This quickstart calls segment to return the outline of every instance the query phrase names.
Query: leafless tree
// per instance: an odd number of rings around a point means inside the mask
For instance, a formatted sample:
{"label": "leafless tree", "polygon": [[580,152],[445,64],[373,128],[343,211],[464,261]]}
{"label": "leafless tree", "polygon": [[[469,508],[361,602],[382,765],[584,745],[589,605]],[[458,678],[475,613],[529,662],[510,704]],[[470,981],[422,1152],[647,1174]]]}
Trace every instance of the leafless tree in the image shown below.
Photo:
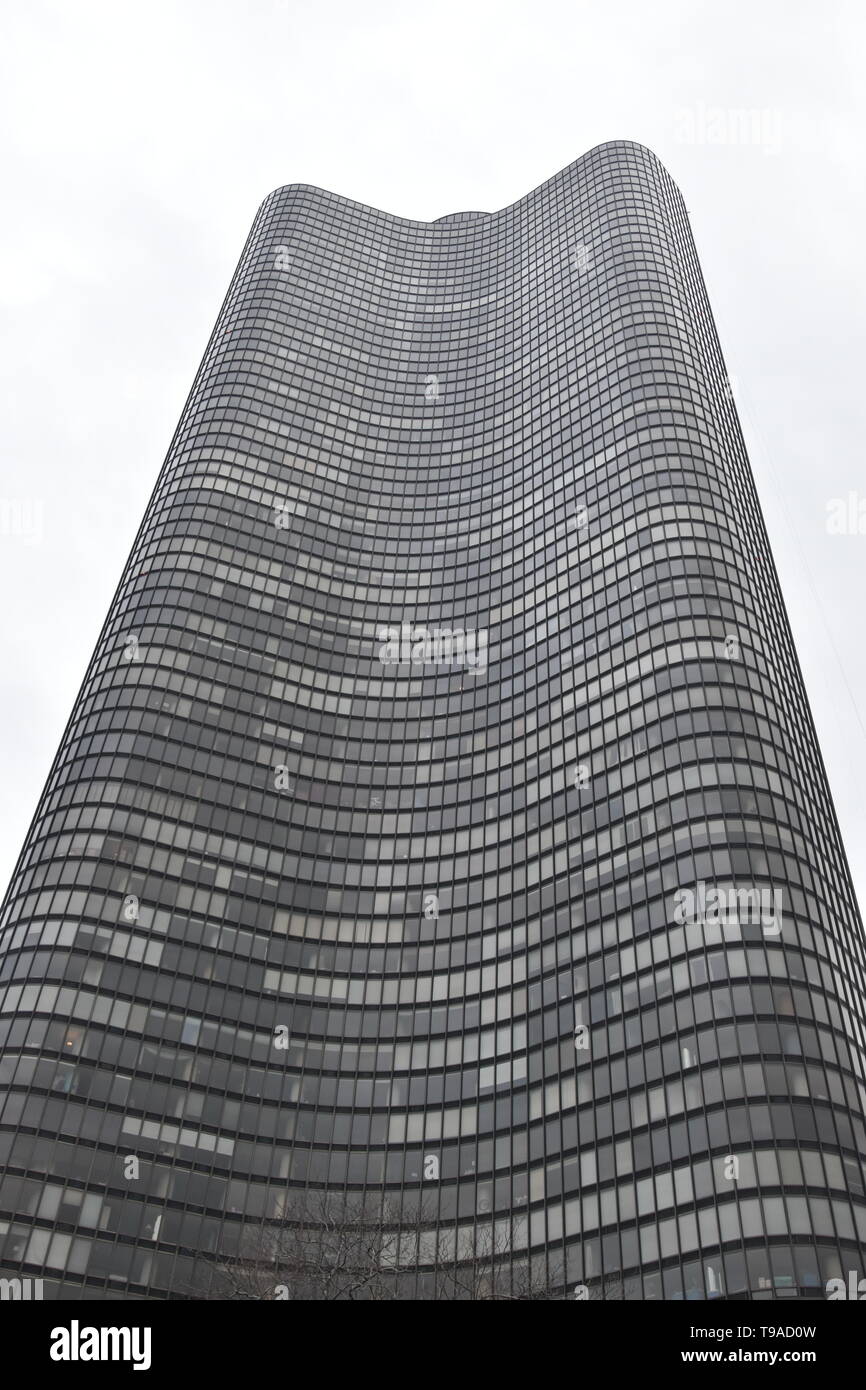
{"label": "leafless tree", "polygon": [[628,1280],[619,1275],[611,1275],[579,1287],[586,1290],[585,1298],[589,1301],[626,1301],[636,1289],[636,1281],[632,1279]]}
{"label": "leafless tree", "polygon": [[209,1260],[206,1280],[200,1273],[190,1297],[218,1300],[381,1301],[410,1298],[443,1301],[537,1301],[566,1296],[563,1271],[526,1255],[524,1217],[498,1221],[490,1217],[443,1228],[435,1222],[431,1198],[416,1202],[411,1226],[406,1224],[406,1214],[379,1197],[367,1201],[342,1194],[308,1190],[288,1195],[276,1219],[264,1220],[245,1230],[236,1256]]}
{"label": "leafless tree", "polygon": [[263,1220],[244,1231],[236,1257],[212,1260],[210,1286],[204,1297],[220,1300],[290,1300],[313,1301],[380,1299],[394,1296],[386,1291],[393,1281],[401,1234],[380,1204],[376,1209],[359,1200],[323,1191],[308,1191],[287,1197],[276,1220]]}

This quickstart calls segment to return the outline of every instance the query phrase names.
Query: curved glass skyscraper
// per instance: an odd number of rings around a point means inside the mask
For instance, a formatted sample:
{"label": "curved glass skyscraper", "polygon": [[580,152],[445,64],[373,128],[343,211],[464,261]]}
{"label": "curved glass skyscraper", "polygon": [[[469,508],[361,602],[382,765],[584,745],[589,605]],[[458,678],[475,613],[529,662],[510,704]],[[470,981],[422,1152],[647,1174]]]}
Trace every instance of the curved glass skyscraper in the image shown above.
{"label": "curved glass skyscraper", "polygon": [[[401,1297],[542,1295],[665,1299],[823,1294],[827,1279],[866,1269],[863,933],[799,669],[682,198],[660,162],[642,146],[617,141],[595,149],[509,208],[418,224],[300,184],[278,189],[260,207],[80,692],[2,910],[0,1271],[44,1280],[46,1298],[184,1297],[249,1250],[245,1240],[323,1192],[401,1234],[376,1260]],[[449,1282],[483,1253],[481,1283]]]}

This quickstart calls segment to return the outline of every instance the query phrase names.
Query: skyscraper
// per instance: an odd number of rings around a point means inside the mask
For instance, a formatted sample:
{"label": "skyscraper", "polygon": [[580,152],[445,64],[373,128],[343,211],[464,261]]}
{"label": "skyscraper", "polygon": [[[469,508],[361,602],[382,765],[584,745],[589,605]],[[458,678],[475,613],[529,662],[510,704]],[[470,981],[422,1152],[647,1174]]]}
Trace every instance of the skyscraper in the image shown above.
{"label": "skyscraper", "polygon": [[616,141],[596,148],[509,208],[414,223],[302,184],[277,189],[259,209],[77,699],[0,916],[0,1163],[0,1269],[42,1279],[54,1298],[185,1297],[303,1194],[344,1194],[420,1236],[386,1262],[403,1296],[436,1297],[459,1262],[484,1253],[484,1292],[664,1299],[822,1294],[827,1280],[864,1267],[864,939],[823,766],[682,197],[660,162],[643,146]]}

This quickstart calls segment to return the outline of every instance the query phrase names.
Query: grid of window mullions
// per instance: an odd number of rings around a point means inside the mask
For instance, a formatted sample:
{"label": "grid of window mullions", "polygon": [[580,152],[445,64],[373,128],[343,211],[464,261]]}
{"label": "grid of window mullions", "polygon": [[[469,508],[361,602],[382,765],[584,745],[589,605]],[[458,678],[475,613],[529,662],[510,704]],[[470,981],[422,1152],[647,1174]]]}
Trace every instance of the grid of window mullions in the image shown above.
{"label": "grid of window mullions", "polygon": [[[620,1281],[628,1298],[817,1288],[866,1245],[863,937],[767,541],[681,197],[649,151],[620,142],[599,148],[502,213],[413,224],[301,185],[279,190],[262,205],[124,574],[0,917],[0,1036],[8,1040],[0,1112],[0,1264],[39,1270],[63,1291],[114,1286],[165,1297],[198,1275],[192,1250],[237,1252],[242,1225],[275,1215],[287,1184],[381,1193],[410,1222],[433,1206],[444,1261],[455,1229],[510,1219],[506,1278],[541,1268],[554,1294],[573,1282]],[[782,939],[686,940],[669,915],[676,886],[724,877],[782,888]],[[484,681],[381,669],[374,640],[378,625],[401,621],[490,629],[491,661]],[[438,1274],[428,1265],[400,1276],[403,1289],[432,1297]],[[123,1185],[118,1164],[134,1148],[144,1156],[144,1187]],[[720,1174],[731,1152],[745,1169],[736,1190]],[[573,1027],[585,1015],[592,1048],[576,1052]],[[290,769],[291,794],[274,790],[273,763]],[[740,663],[720,650],[732,629],[743,639]],[[289,1025],[289,1050],[274,1057],[272,1031]],[[573,271],[575,244],[589,248],[588,274]],[[424,920],[423,893],[436,891],[439,917]],[[569,775],[585,759],[592,777],[578,790]],[[142,660],[123,663],[130,633]]]}

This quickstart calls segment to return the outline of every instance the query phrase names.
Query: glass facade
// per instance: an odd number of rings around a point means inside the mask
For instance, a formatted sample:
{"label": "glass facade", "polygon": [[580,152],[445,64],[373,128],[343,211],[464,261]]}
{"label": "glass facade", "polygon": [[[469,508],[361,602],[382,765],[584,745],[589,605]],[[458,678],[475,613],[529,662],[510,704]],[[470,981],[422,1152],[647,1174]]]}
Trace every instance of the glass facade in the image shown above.
{"label": "glass facade", "polygon": [[645,147],[617,141],[596,148],[511,207],[418,224],[301,184],[277,189],[260,207],[88,669],[0,915],[0,1271],[43,1278],[47,1298],[182,1297],[295,1192],[343,1192],[393,1213],[407,1236],[393,1267],[402,1297],[433,1298],[447,1268],[493,1238],[496,1289],[647,1299],[820,1295],[828,1278],[865,1271],[864,933],[681,193]]}

